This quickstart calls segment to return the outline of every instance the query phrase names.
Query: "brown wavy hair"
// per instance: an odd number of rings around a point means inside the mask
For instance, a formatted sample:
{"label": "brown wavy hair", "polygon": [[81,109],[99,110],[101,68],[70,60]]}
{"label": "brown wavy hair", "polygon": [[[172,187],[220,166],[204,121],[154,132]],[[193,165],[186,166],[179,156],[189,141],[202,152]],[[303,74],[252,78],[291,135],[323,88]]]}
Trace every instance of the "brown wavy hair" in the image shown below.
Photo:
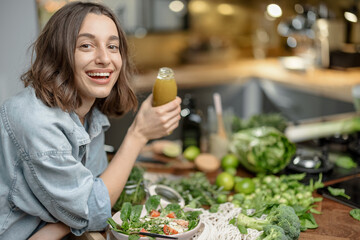
{"label": "brown wavy hair", "polygon": [[118,117],[128,112],[137,108],[138,102],[134,92],[130,86],[129,81],[134,71],[133,67],[128,56],[128,46],[125,34],[116,16],[109,8],[99,4],[87,2],[73,2],[66,5],[59,10],[51,17],[38,38],[33,45],[32,52],[32,63],[30,69],[20,77],[27,88],[30,84],[35,90],[36,96],[44,102],[48,107],[59,107],[63,110],[68,112],[73,111],[82,104],[79,94],[75,86],[74,77],[75,62],[74,56],[77,38],[82,22],[88,13],[93,13],[107,16],[114,21],[117,28],[120,40],[119,50],[122,58],[122,67],[116,83],[109,94],[106,98],[96,99],[95,104],[103,113],[109,116]]}

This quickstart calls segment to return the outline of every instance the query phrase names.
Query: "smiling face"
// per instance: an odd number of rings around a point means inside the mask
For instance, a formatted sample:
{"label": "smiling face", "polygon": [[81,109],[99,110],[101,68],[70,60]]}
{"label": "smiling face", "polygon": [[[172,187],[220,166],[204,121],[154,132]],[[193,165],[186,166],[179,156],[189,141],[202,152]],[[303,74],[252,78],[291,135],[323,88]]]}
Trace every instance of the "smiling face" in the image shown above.
{"label": "smiling face", "polygon": [[90,12],[85,18],[81,26],[77,39],[74,57],[75,61],[75,83],[84,104],[92,104],[96,98],[104,98],[108,96],[119,76],[122,64],[122,59],[119,50],[119,35],[115,23],[108,17],[104,15],[98,15]]}

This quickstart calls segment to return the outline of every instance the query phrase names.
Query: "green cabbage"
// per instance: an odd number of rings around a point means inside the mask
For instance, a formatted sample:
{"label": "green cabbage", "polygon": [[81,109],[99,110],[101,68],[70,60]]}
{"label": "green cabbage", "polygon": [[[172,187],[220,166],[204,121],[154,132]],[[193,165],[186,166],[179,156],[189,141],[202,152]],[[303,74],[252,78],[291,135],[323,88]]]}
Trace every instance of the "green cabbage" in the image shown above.
{"label": "green cabbage", "polygon": [[296,149],[295,145],[287,139],[285,135],[273,127],[259,127],[239,131],[233,135],[229,145],[229,148],[231,152],[238,156],[241,164],[250,171],[256,173],[270,173],[274,174],[277,173],[286,167],[295,153]]}

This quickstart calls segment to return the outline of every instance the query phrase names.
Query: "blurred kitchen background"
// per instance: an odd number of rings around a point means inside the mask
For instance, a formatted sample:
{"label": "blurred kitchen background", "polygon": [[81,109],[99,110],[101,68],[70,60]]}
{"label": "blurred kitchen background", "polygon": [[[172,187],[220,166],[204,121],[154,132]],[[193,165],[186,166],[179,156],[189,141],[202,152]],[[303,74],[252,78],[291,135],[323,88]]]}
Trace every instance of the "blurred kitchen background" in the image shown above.
{"label": "blurred kitchen background", "polygon": [[[128,35],[133,51],[134,60],[139,71],[145,71],[150,68],[157,68],[163,66],[173,67],[183,64],[194,64],[225,61],[231,61],[241,58],[261,58],[288,55],[298,55],[305,56],[314,61],[316,65],[328,66],[329,59],[324,59],[323,52],[325,47],[335,51],[356,51],[357,46],[353,45],[360,42],[360,26],[357,22],[359,1],[355,0],[343,0],[339,1],[329,0],[310,0],[304,1],[292,0],[141,0],[101,0],[107,5],[113,9],[121,21]],[[68,1],[62,0],[36,0],[40,29],[46,23],[51,14]]]}
{"label": "blurred kitchen background", "polygon": [[[278,112],[294,123],[301,120],[354,111],[351,94],[351,87],[358,83],[360,59],[360,26],[358,22],[360,1],[356,0],[251,0],[100,0],[115,11],[128,35],[132,57],[138,72],[134,84],[138,92],[140,101],[150,93],[158,68],[165,66],[174,68],[179,87],[179,97],[189,93],[196,99],[196,105],[208,124],[213,105],[212,94],[218,91],[222,97],[224,110],[243,118],[259,113]],[[30,64],[31,53],[28,49],[50,17],[54,12],[69,1],[59,0],[2,0],[0,4],[0,28],[1,32],[0,57],[0,103],[23,88],[19,78]],[[111,119],[112,127],[107,136],[107,143],[117,148],[133,116],[129,114],[122,119]],[[177,139],[181,134],[175,131],[172,137]]]}

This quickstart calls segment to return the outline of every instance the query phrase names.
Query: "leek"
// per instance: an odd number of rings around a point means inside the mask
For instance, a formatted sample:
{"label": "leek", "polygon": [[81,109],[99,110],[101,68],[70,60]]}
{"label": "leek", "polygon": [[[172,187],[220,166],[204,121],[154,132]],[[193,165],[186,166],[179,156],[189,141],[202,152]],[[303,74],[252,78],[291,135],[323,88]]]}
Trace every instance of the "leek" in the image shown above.
{"label": "leek", "polygon": [[360,131],[360,117],[355,117],[348,119],[344,119],[331,121],[314,123],[293,126],[289,126],[285,131],[285,134],[288,139],[293,142],[298,142],[316,139],[324,137],[327,137],[335,135],[352,133]]}

